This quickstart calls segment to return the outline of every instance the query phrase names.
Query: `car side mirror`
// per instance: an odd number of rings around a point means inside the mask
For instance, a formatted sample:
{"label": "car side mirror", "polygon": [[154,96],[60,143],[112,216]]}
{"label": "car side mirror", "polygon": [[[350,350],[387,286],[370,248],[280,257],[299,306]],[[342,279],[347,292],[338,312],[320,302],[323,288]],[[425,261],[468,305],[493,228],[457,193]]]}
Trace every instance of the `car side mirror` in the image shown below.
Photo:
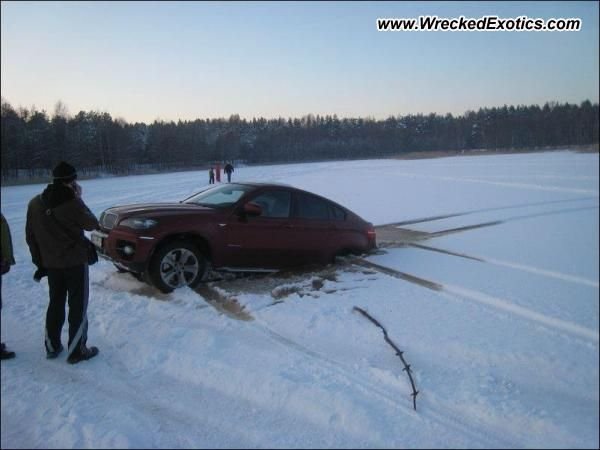
{"label": "car side mirror", "polygon": [[247,202],[249,203],[244,204],[242,210],[245,215],[250,216],[258,216],[262,215],[262,208],[261,206],[257,204],[252,202]]}

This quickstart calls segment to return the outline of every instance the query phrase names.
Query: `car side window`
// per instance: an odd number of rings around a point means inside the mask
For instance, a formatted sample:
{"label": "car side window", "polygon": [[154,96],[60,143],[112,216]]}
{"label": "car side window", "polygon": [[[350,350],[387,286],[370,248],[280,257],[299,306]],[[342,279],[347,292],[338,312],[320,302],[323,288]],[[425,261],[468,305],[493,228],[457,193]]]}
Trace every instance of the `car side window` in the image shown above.
{"label": "car side window", "polygon": [[295,213],[296,217],[303,219],[307,219],[330,220],[330,203],[315,196],[304,194],[297,194],[296,201],[296,209]]}
{"label": "car side window", "polygon": [[332,204],[331,206],[332,218],[335,220],[343,221],[346,219],[346,215],[343,209],[337,206]]}
{"label": "car side window", "polygon": [[263,211],[261,217],[278,218],[288,218],[290,214],[291,195],[290,192],[279,190],[265,191],[250,201],[259,205],[260,205]]}

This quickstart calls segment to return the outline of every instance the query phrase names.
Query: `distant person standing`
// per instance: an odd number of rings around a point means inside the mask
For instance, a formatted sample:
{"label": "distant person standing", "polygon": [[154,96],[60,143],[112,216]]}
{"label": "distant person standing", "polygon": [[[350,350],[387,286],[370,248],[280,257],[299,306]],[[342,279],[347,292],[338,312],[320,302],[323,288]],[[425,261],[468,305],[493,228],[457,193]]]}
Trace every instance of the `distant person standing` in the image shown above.
{"label": "distant person standing", "polygon": [[[4,216],[0,212],[1,220],[1,260],[0,262],[1,266],[0,289],[0,311],[2,307],[2,300],[1,293],[2,279],[5,274],[9,272],[11,266],[15,264],[10,229]],[[16,353],[8,350],[4,343],[0,343],[0,359],[4,360],[14,358]]]}
{"label": "distant person standing", "polygon": [[212,166],[209,170],[209,184],[214,184],[215,182],[215,175],[213,167]]}
{"label": "distant person standing", "polygon": [[217,182],[221,182],[221,168],[220,163],[217,163],[216,166],[216,170],[215,168],[216,174],[216,180]]}
{"label": "distant person standing", "polygon": [[89,231],[100,228],[96,218],[82,200],[82,189],[76,181],[77,175],[75,168],[66,162],[61,162],[53,170],[53,183],[48,185],[42,193],[33,197],[28,206],[26,224],[26,240],[29,247],[33,262],[38,268],[33,278],[37,281],[47,274],[49,290],[49,302],[46,315],[45,345],[47,358],[54,359],[62,352],[61,333],[65,318],[65,305],[68,299],[69,311],[68,317],[69,333],[67,362],[73,364],[92,358],[98,354],[98,347],[86,347],[88,326],[87,313],[89,289],[88,245],[91,245],[84,235],[84,230]]}
{"label": "distant person standing", "polygon": [[224,168],[224,171],[227,175],[228,183],[232,182],[231,181],[231,177],[232,173],[234,170],[234,168],[231,163],[227,163]]}

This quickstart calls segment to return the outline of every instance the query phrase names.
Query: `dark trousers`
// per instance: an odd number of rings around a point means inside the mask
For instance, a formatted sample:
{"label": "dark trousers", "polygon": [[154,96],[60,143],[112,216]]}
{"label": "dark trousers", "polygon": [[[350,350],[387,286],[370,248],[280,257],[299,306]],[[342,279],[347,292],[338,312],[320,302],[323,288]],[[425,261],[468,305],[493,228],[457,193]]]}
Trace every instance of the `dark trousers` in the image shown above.
{"label": "dark trousers", "polygon": [[0,313],[1,315],[2,303],[2,280],[3,276],[0,276]]}
{"label": "dark trousers", "polygon": [[227,176],[228,182],[231,182],[231,172],[227,172]]}
{"label": "dark trousers", "polygon": [[50,298],[46,316],[46,330],[45,345],[47,351],[53,352],[59,349],[61,345],[61,333],[65,318],[65,305],[68,300],[69,310],[68,318],[69,326],[68,356],[84,348],[87,341],[87,309],[89,293],[89,271],[88,264],[62,269],[48,269],[49,296]]}

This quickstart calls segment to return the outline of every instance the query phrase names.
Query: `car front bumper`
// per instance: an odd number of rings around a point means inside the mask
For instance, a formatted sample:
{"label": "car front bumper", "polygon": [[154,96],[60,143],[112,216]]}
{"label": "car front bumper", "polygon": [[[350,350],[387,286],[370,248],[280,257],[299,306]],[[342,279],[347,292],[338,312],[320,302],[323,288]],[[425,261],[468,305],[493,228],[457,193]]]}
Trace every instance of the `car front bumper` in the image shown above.
{"label": "car front bumper", "polygon": [[142,273],[146,271],[155,240],[153,237],[141,236],[134,235],[117,230],[112,230],[108,233],[98,230],[91,231],[91,241],[96,247],[100,256],[112,262],[121,269],[137,273]]}

